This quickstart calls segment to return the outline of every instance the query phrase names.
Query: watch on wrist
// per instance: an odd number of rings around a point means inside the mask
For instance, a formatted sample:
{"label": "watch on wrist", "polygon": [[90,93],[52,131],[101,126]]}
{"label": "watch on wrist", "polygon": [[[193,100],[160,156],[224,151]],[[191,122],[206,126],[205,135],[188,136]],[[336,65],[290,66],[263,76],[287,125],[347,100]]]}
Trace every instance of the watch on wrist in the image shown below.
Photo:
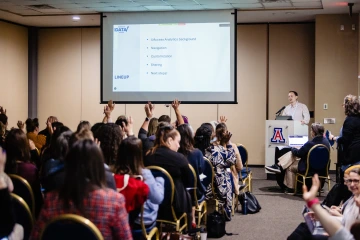
{"label": "watch on wrist", "polygon": [[150,121],[150,118],[146,117],[145,120],[146,121]]}

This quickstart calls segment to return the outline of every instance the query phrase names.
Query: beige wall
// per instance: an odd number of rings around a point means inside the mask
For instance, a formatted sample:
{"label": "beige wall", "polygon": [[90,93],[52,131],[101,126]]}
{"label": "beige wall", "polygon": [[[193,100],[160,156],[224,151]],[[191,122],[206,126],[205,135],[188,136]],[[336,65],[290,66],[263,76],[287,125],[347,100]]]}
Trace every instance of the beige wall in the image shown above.
{"label": "beige wall", "polygon": [[[323,122],[323,118],[336,118],[336,124],[328,124],[324,127],[331,131],[337,136],[345,118],[342,106],[344,96],[348,94],[358,94],[358,56],[359,58],[358,49],[359,44],[358,35],[358,25],[355,31],[351,30],[351,25],[358,23],[358,15],[354,15],[351,19],[348,15],[320,15],[316,17],[316,39],[315,46],[316,50],[315,73],[315,121]],[[336,155],[336,151],[332,151],[331,158],[333,163],[337,161]],[[328,103],[328,110],[323,109],[323,103]],[[345,31],[340,31],[340,25],[344,25]],[[332,163],[332,168],[335,167]]]}
{"label": "beige wall", "polygon": [[0,84],[1,88],[0,101],[0,106],[4,106],[7,110],[8,120],[9,125],[8,129],[15,127],[18,120],[25,121],[28,114],[28,33],[27,28],[12,24],[0,21]]}
{"label": "beige wall", "polygon": [[286,106],[288,103],[287,97],[288,91],[293,90],[297,91],[299,95],[299,101],[307,105],[310,111],[314,111],[315,91],[315,24],[274,24],[269,26],[269,114],[268,119],[271,120],[275,118],[275,114],[282,106]]}

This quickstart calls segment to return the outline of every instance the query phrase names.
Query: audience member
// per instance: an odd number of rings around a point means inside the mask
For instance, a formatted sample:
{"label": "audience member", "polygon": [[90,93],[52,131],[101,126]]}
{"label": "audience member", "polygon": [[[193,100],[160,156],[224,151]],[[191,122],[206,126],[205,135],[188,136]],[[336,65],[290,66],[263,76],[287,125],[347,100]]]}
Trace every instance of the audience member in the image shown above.
{"label": "audience member", "polygon": [[65,213],[71,213],[80,215],[87,218],[96,225],[105,239],[132,239],[127,213],[125,207],[125,200],[123,196],[111,189],[105,188],[105,171],[103,163],[104,161],[101,151],[95,143],[91,140],[81,140],[74,143],[66,157],[65,162],[65,182],[59,192],[56,191],[48,193],[42,210],[32,232],[32,239],[38,239],[41,231],[50,219]]}
{"label": "audience member", "polygon": [[[312,147],[318,144],[322,144],[326,146],[330,150],[330,144],[328,140],[324,137],[324,133],[325,129],[320,123],[313,123],[311,126],[311,131],[310,131],[312,139],[304,144],[300,149],[295,148],[291,148],[292,155],[295,156],[292,158],[284,158],[277,164],[271,166],[267,166],[266,169],[271,172],[280,173],[282,171],[286,171],[285,174],[284,184],[288,187],[287,191],[292,193],[295,182],[295,175],[297,172],[301,173],[305,173],[307,166],[307,157],[309,152]],[[295,157],[300,158],[300,160],[296,160]]]}
{"label": "audience member", "polygon": [[[115,179],[120,176],[127,174],[134,178],[140,178],[137,187],[140,189],[131,189],[131,191],[121,191],[124,195],[126,201],[127,209],[135,210],[134,213],[138,213],[145,200],[143,217],[144,219],[144,224],[148,227],[152,226],[156,221],[159,205],[162,201],[164,197],[164,179],[160,177],[154,178],[150,170],[144,168],[142,148],[141,140],[133,136],[130,136],[122,141],[119,147],[118,157],[114,167]],[[136,220],[130,218],[130,224],[135,228],[140,228],[140,219],[136,216]],[[123,182],[121,186],[117,185],[118,189],[123,187]],[[142,184],[142,177],[144,182],[145,183]],[[135,226],[132,220],[135,220]]]}
{"label": "audience member", "polygon": [[83,129],[91,130],[91,125],[89,121],[80,121],[80,123],[78,124],[76,132],[79,132]]}
{"label": "audience member", "polygon": [[[38,134],[39,132],[39,123],[37,118],[31,119],[32,118],[28,118],[25,123],[26,125],[26,129],[27,133],[26,135],[28,139],[32,140],[35,144],[36,147],[40,152],[42,148],[46,143],[46,136]],[[48,121],[48,125],[47,126],[50,132],[51,131],[52,133],[52,128],[50,123]],[[19,127],[19,122],[18,125]]]}
{"label": "audience member", "polygon": [[[232,191],[230,176],[227,170],[229,168],[236,163],[235,151],[231,145],[230,141],[232,134],[228,131],[226,125],[223,123],[221,123],[216,126],[216,132],[217,142],[214,142],[205,152],[205,156],[209,159],[213,166],[215,171],[215,179],[214,181],[216,196],[219,202],[219,204],[224,210],[225,220],[230,221],[231,220],[232,198]],[[212,198],[212,190],[210,184],[207,188],[207,198]]]}
{"label": "audience member", "polygon": [[37,168],[35,164],[31,160],[29,141],[23,131],[19,129],[12,129],[7,136],[5,140],[5,147],[7,155],[7,159],[5,167],[5,172],[8,174],[16,174],[26,179],[29,183],[32,188],[34,194],[35,200],[35,215],[37,216],[39,212],[42,205],[43,200],[40,186],[39,173]]}
{"label": "audience member", "polygon": [[[158,166],[164,168],[170,174],[174,181],[175,187],[175,191],[174,208],[177,215],[187,213],[189,223],[192,222],[192,214],[191,197],[185,188],[189,187],[193,187],[190,181],[191,172],[189,168],[187,159],[181,154],[177,152],[180,146],[180,140],[181,138],[179,132],[171,125],[165,122],[161,122],[156,133],[155,145],[147,154],[144,162],[146,166]],[[159,209],[159,217],[163,219],[172,219],[172,214],[168,210],[171,207],[169,206]],[[165,208],[167,211],[164,211]]]}
{"label": "audience member", "polygon": [[[183,124],[179,126],[178,125],[177,130],[179,131],[181,138],[180,142],[180,146],[178,152],[184,155],[187,159],[194,169],[196,173],[197,185],[196,193],[197,195],[197,199],[201,200],[205,197],[206,189],[202,183],[200,176],[203,174],[204,166],[204,161],[202,152],[198,149],[194,148],[194,140],[192,136],[192,132],[190,128],[187,124]],[[192,225],[196,227],[195,211],[195,207],[193,207],[192,214],[192,221],[193,219]]]}
{"label": "audience member", "polygon": [[155,105],[151,104],[151,102],[147,103],[144,108],[145,109],[146,117],[139,131],[138,136],[140,140],[141,138],[143,145],[143,151],[144,155],[154,146],[155,136],[156,131],[158,126],[158,119],[153,117],[153,112],[155,108]]}

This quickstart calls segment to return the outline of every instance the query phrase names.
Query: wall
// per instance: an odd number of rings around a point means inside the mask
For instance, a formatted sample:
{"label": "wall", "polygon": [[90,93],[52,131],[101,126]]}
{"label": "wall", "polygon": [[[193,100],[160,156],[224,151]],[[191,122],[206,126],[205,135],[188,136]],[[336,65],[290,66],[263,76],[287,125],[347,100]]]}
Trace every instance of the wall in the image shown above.
{"label": "wall", "polygon": [[275,113],[283,106],[288,104],[287,95],[290,90],[294,90],[298,92],[299,96],[299,102],[306,104],[310,111],[314,111],[315,91],[315,25],[312,23],[308,24],[271,24],[269,27],[269,117],[270,121],[275,118]]}
{"label": "wall", "polygon": [[0,84],[1,88],[0,101],[0,106],[7,108],[8,121],[9,125],[8,129],[15,127],[18,120],[25,121],[28,113],[28,33],[27,28],[1,21],[0,22]]}
{"label": "wall", "polygon": [[[351,30],[351,25],[359,22],[357,13],[351,18],[347,15],[320,15],[316,17],[315,46],[316,50],[315,71],[315,121],[322,122],[324,118],[336,118],[336,124],[326,124],[325,128],[331,131],[334,135],[338,135],[345,117],[343,108],[341,106],[345,95],[350,94],[358,95],[358,48],[359,44],[358,35],[358,24],[355,31]],[[333,169],[336,161],[336,151],[332,151],[331,156]],[[323,103],[328,103],[328,110],[323,109]],[[340,31],[340,25],[344,25],[344,31]]]}

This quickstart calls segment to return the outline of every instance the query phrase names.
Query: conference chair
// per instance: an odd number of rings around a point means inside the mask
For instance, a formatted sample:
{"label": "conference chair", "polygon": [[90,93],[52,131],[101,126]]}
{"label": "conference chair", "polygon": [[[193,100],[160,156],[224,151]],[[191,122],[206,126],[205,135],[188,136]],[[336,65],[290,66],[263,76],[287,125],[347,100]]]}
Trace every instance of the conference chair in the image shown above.
{"label": "conference chair", "polygon": [[9,174],[9,176],[11,179],[13,183],[14,187],[13,193],[14,193],[21,197],[26,202],[29,207],[33,217],[35,217],[35,200],[34,196],[33,191],[28,181],[22,177],[18,175],[13,174]]}
{"label": "conference chair", "polygon": [[214,185],[215,173],[214,169],[212,164],[208,158],[204,157],[204,170],[203,174],[207,177],[205,178],[204,178],[202,182],[206,189],[210,185],[212,192],[213,198],[215,201],[215,207],[218,212],[218,201],[217,199]]}
{"label": "conference chair", "polygon": [[144,209],[144,205],[143,204],[141,209],[140,216],[140,223],[141,229],[138,229],[132,230],[132,235],[134,240],[143,240],[144,238],[147,240],[151,240],[155,235],[155,239],[158,240],[159,240],[159,232],[157,227],[156,226],[156,222],[151,226],[147,228],[145,226],[143,216]]}
{"label": "conference chair", "polygon": [[33,226],[34,223],[33,216],[28,205],[27,204],[24,199],[17,195],[18,194],[11,193],[11,198],[13,210],[16,217],[16,223],[20,224],[23,227],[24,231],[24,239],[29,239]]}
{"label": "conference chair", "polygon": [[[305,173],[296,173],[295,177],[294,192],[294,196],[297,192],[297,188],[298,182],[303,184],[302,185],[306,184],[306,179],[311,179],[315,173],[319,175],[319,179],[323,179],[328,182],[328,190],[330,190],[330,178],[329,174],[330,158],[330,154],[329,150],[325,145],[321,144],[316,144],[318,145],[313,146],[308,153],[307,158],[307,167]],[[319,190],[319,195],[320,193],[320,188]]]}
{"label": "conference chair", "polygon": [[252,172],[250,168],[248,168],[248,152],[246,148],[242,144],[238,144],[237,146],[242,160],[243,168],[241,172],[241,178],[244,184],[246,185],[244,189],[243,190],[244,192],[247,188],[248,191],[252,192]]}
{"label": "conference chair", "polygon": [[205,199],[205,195],[202,196],[201,199],[198,199],[197,192],[197,175],[195,169],[189,163],[189,167],[192,173],[190,182],[192,182],[194,183],[194,187],[193,187],[189,190],[194,202],[195,202],[195,211],[197,219],[197,227],[200,228],[200,226],[202,218],[204,218],[204,225],[206,225],[206,221],[207,221],[206,217],[207,209],[207,205]]}
{"label": "conference chair", "polygon": [[104,239],[101,233],[97,227],[89,220],[81,216],[73,214],[65,214],[55,217],[48,222],[43,229],[40,234],[40,240],[64,240],[62,239],[71,240],[81,239],[94,240],[102,240]]}
{"label": "conference chair", "polygon": [[[183,213],[178,217],[176,214],[174,207],[174,203],[175,187],[174,182],[170,174],[164,169],[160,167],[156,166],[148,166],[147,169],[151,170],[154,177],[162,177],[164,180],[164,187],[165,192],[163,202],[159,205],[159,209],[157,221],[160,225],[160,232],[162,232],[162,224],[168,224],[176,226],[176,231],[179,232],[183,231],[184,229],[188,229],[187,217],[187,213]],[[184,224],[180,224],[183,220]]]}

